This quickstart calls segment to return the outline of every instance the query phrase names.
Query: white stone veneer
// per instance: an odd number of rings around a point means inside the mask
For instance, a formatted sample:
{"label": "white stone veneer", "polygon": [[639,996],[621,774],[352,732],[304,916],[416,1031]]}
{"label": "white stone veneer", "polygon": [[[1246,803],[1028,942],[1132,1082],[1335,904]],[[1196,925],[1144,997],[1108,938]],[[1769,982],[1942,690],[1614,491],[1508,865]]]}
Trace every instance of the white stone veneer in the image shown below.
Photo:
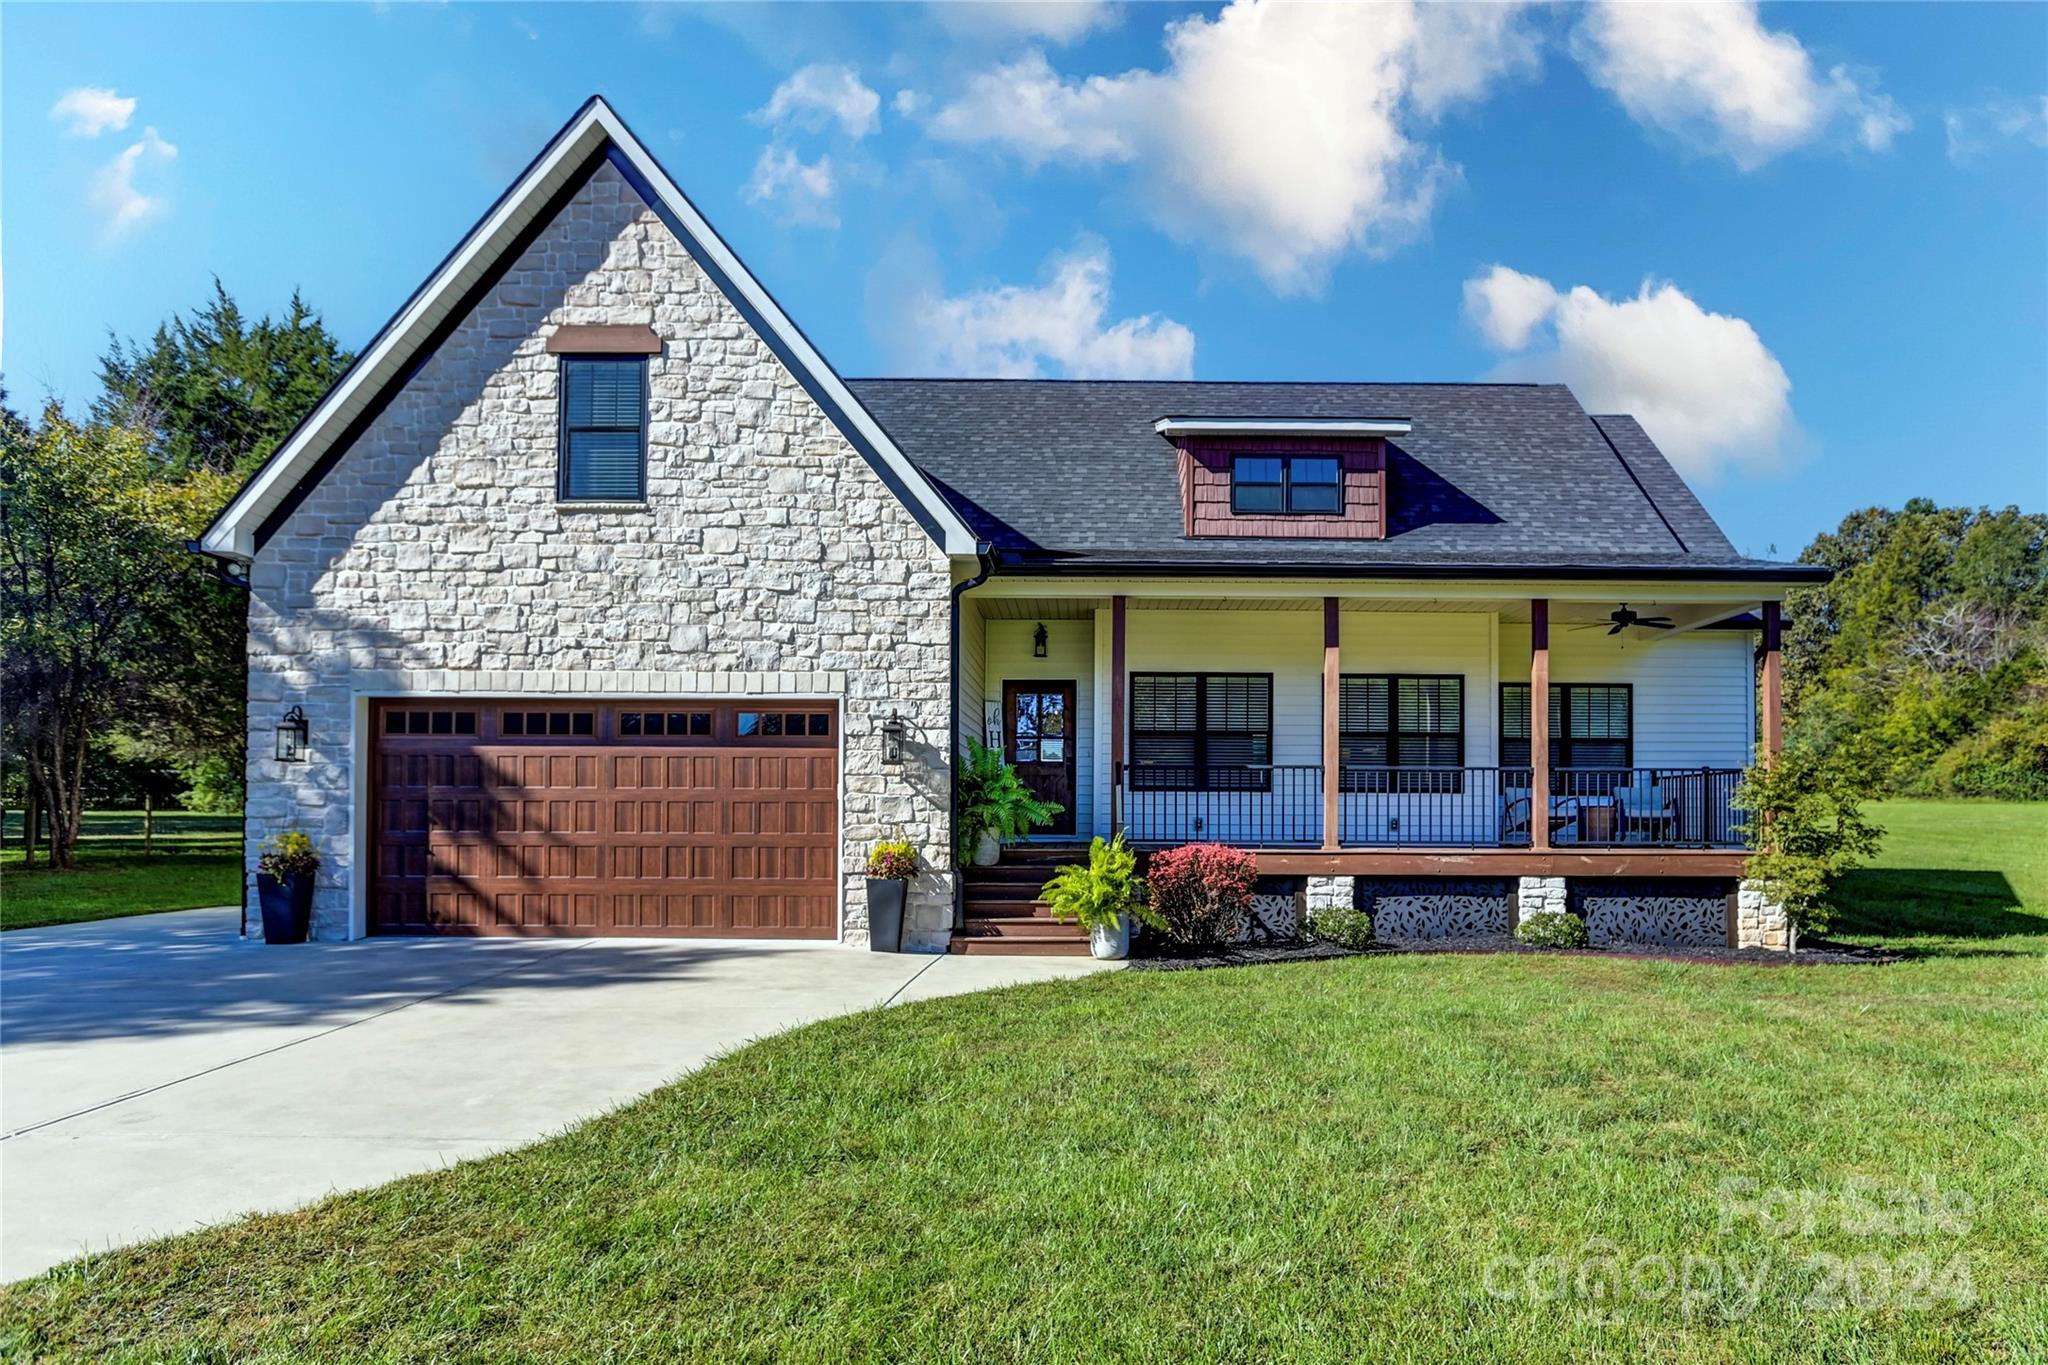
{"label": "white stone veneer", "polygon": [[[361,697],[424,690],[467,693],[832,696],[842,703],[842,937],[865,942],[864,854],[874,839],[903,836],[918,845],[930,870],[912,885],[907,943],[942,947],[951,915],[948,643],[950,571],[944,555],[616,170],[607,165],[566,206],[258,552],[250,571],[248,833],[254,842],[289,827],[306,829],[324,857],[315,903],[315,936],[335,939],[359,930],[350,881],[357,875]],[[556,503],[558,365],[545,340],[559,324],[649,323],[664,345],[651,361],[646,506],[579,508]],[[282,766],[271,759],[275,724],[291,704],[304,705],[312,737],[308,763]],[[883,768],[879,724],[895,709],[906,721],[906,762]]]}

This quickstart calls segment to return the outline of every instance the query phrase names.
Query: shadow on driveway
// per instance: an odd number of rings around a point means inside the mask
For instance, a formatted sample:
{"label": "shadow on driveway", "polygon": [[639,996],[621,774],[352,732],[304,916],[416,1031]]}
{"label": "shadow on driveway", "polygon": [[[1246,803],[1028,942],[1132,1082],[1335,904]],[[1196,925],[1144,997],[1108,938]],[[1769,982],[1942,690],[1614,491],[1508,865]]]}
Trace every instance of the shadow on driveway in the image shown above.
{"label": "shadow on driveway", "polygon": [[397,938],[271,947],[238,939],[236,911],[211,909],[6,933],[0,942],[0,1042],[11,1045],[111,1038],[165,1037],[235,1025],[335,1025],[429,997],[445,1004],[485,1003],[504,992],[537,988],[570,994],[654,981],[684,985],[727,957],[827,951],[814,945],[587,939]]}

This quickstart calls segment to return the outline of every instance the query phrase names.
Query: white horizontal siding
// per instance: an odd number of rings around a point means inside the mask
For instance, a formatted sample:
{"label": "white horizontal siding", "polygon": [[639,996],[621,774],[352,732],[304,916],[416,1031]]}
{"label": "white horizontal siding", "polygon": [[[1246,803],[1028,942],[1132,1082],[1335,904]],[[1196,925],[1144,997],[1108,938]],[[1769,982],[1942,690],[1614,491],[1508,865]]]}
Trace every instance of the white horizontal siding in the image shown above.
{"label": "white horizontal siding", "polygon": [[1088,620],[1047,620],[1048,652],[1044,659],[1033,657],[1033,635],[1040,622],[1025,620],[994,620],[986,622],[986,698],[1001,703],[1006,682],[1072,682],[1075,686],[1075,830],[1093,830],[1096,790],[1090,769],[1094,753],[1096,677],[1094,623]]}
{"label": "white horizontal siding", "polygon": [[[1700,631],[1652,641],[1636,630],[1623,637],[1608,636],[1603,629],[1578,630],[1553,626],[1551,633],[1551,679],[1558,683],[1626,683],[1633,687],[1634,762],[1638,767],[1677,766],[1747,767],[1752,753],[1755,703],[1751,636],[1741,632]],[[1504,624],[1500,631],[1501,680],[1525,683],[1529,678],[1530,633],[1527,625]]]}
{"label": "white horizontal siding", "polygon": [[[1273,675],[1273,763],[1278,767],[1321,763],[1322,614],[1317,612],[1199,611],[1147,611],[1133,607],[1127,614],[1127,666],[1130,673],[1163,672],[1269,673]],[[1224,842],[1248,842],[1284,824],[1314,830],[1321,799],[1312,791],[1289,802],[1284,794],[1129,792],[1130,824],[1142,834],[1146,818],[1171,811],[1201,818],[1201,838]],[[1314,786],[1315,778],[1298,775],[1290,781]],[[1286,789],[1291,778],[1279,773],[1275,785]]]}
{"label": "white horizontal siding", "polygon": [[959,752],[965,754],[968,739],[983,740],[986,667],[986,635],[985,624],[979,608],[971,598],[962,602],[960,608],[960,668],[959,711],[956,717],[957,732],[955,745]]}
{"label": "white horizontal siding", "polygon": [[[1348,612],[1340,615],[1340,660],[1342,673],[1452,675],[1463,678],[1465,766],[1486,767],[1496,763],[1498,686],[1495,653],[1495,616],[1473,612],[1411,613]],[[1503,798],[1489,773],[1464,777],[1458,791],[1437,793],[1345,793],[1341,798],[1341,833],[1346,842],[1493,842],[1500,826]]]}

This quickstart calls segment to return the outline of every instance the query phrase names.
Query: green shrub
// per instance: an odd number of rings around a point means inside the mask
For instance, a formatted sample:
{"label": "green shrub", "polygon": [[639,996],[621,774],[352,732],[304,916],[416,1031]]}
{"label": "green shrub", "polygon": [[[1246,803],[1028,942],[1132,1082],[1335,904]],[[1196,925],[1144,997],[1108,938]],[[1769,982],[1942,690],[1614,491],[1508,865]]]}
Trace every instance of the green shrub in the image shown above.
{"label": "green shrub", "polygon": [[1923,786],[1932,794],[2037,801],[2048,800],[2048,702],[2034,702],[2013,715],[1992,720],[1983,730],[1949,748],[1932,764]]}
{"label": "green shrub", "polygon": [[1520,943],[1552,949],[1576,949],[1588,947],[1589,939],[1584,921],[1576,915],[1554,912],[1538,912],[1521,921],[1514,930],[1514,937]]}
{"label": "green shrub", "polygon": [[245,791],[243,775],[238,766],[225,757],[209,756],[193,763],[182,771],[188,786],[181,799],[185,809],[216,814],[239,814],[244,807]]}
{"label": "green shrub", "polygon": [[985,832],[1007,841],[1024,837],[1035,827],[1049,824],[1065,808],[1034,796],[996,750],[970,739],[968,757],[959,767],[957,781],[956,859],[961,865],[970,862],[976,844]]}
{"label": "green shrub", "polygon": [[1331,907],[1311,911],[1307,919],[1306,928],[1309,937],[1329,942],[1354,951],[1364,951],[1374,944],[1373,924],[1368,913],[1356,909]]}
{"label": "green shrub", "polygon": [[1161,928],[1164,922],[1146,904],[1146,884],[1136,871],[1136,856],[1125,845],[1121,832],[1112,843],[1096,836],[1091,843],[1089,863],[1063,865],[1039,891],[1057,922],[1075,922],[1089,932],[1100,926],[1118,930],[1125,916]]}
{"label": "green shrub", "polygon": [[1754,765],[1743,778],[1732,803],[1748,816],[1740,827],[1753,852],[1748,861],[1748,876],[1763,883],[1766,894],[1782,906],[1797,938],[1798,933],[1826,930],[1832,914],[1828,894],[1840,877],[1877,852],[1882,831],[1863,818],[1862,805],[1872,794],[1872,761],[1851,744],[1826,755],[1788,748],[1774,763]]}

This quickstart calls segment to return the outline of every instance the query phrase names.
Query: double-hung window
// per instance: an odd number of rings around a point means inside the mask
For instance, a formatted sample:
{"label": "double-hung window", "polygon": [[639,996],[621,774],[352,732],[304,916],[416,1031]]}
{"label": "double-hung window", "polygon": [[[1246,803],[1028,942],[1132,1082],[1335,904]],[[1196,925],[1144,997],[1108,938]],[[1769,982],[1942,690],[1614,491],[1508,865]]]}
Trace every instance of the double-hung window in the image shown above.
{"label": "double-hung window", "polygon": [[1458,675],[1346,675],[1340,679],[1339,734],[1344,791],[1458,793],[1463,787],[1464,741],[1463,677]]}
{"label": "double-hung window", "polygon": [[1341,465],[1337,456],[1311,455],[1239,455],[1231,459],[1231,488],[1232,512],[1242,514],[1340,514],[1343,510]]}
{"label": "double-hung window", "polygon": [[[1573,684],[1552,684],[1549,697],[1548,714],[1552,766],[1561,769],[1624,771],[1632,767],[1632,688],[1625,684]],[[1530,683],[1511,683],[1502,685],[1500,763],[1507,768],[1527,768],[1531,764],[1530,721]]]}
{"label": "double-hung window", "polygon": [[1130,680],[1131,740],[1130,786],[1134,790],[1192,790],[1267,791],[1271,788],[1272,674],[1133,673]]}
{"label": "double-hung window", "polygon": [[566,356],[561,360],[560,383],[562,419],[559,458],[558,497],[565,501],[639,502],[645,498],[645,441],[647,402],[647,360],[641,355]]}

